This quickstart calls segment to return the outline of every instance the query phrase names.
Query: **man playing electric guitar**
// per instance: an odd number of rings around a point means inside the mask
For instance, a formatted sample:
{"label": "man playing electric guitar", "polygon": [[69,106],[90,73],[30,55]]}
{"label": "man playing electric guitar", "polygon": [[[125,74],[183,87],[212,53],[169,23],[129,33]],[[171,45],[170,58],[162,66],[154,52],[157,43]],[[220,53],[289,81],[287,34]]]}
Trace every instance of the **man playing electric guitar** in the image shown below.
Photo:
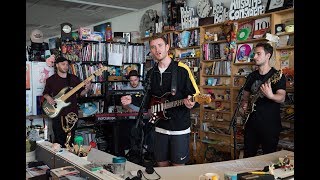
{"label": "man playing electric guitar", "polygon": [[[73,88],[81,83],[80,79],[76,76],[72,74],[68,73],[69,65],[71,61],[63,57],[58,57],[55,62],[56,73],[49,77],[46,81],[45,87],[43,92],[43,96],[50,105],[54,105],[57,103],[53,97],[57,95],[63,88],[68,87]],[[88,93],[91,87],[91,82],[85,82],[85,87],[81,87],[78,91],[70,96],[66,101],[71,104],[61,109],[58,115],[52,118],[52,125],[54,136],[54,142],[59,144],[65,147],[65,143],[67,135],[67,133],[63,130],[61,122],[62,120],[65,121],[65,117],[68,113],[73,112],[78,116],[77,95],[83,96]],[[75,131],[76,127],[71,130],[71,137],[70,146],[73,141]]]}
{"label": "man playing electric guitar", "polygon": [[[150,102],[151,97],[164,97],[165,94],[169,92],[171,94],[166,97],[169,102],[180,100],[182,100],[183,105],[171,108],[166,110],[166,120],[162,119],[158,120],[155,125],[154,150],[154,156],[158,166],[180,165],[184,165],[189,159],[189,142],[191,121],[190,118],[190,110],[196,103],[190,99],[192,95],[199,94],[200,92],[197,86],[192,73],[188,67],[184,63],[174,61],[169,57],[168,52],[170,47],[165,37],[161,36],[153,36],[150,40],[150,48],[153,58],[158,64],[148,71],[145,81],[150,82],[150,88],[145,105],[148,106]],[[139,105],[143,97],[131,96],[124,96],[120,99],[123,105],[133,104],[139,106]],[[160,110],[162,106],[158,106]],[[149,109],[149,107],[144,108]]]}
{"label": "man playing electric guitar", "polygon": [[[245,112],[248,111],[250,112],[248,119],[245,125],[244,140],[244,158],[249,157],[256,156],[260,145],[264,154],[275,152],[277,149],[281,128],[280,107],[280,103],[283,103],[285,99],[286,90],[286,81],[285,77],[280,75],[276,81],[267,81],[272,77],[277,74],[278,71],[271,67],[269,63],[273,53],[273,47],[268,43],[258,43],[255,48],[255,53],[254,57],[255,65],[259,68],[248,75],[245,85],[242,100],[242,107]],[[250,103],[250,95],[259,95],[258,99],[253,103]],[[251,108],[247,104],[251,104]]]}

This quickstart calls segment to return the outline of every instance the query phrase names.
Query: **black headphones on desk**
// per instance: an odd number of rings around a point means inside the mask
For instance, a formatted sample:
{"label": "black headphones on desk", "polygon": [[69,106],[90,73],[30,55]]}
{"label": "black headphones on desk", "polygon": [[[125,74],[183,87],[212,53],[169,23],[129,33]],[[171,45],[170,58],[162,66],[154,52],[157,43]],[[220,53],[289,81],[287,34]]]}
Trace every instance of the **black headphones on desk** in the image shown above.
{"label": "black headphones on desk", "polygon": [[137,176],[131,177],[133,178],[128,177],[124,180],[140,180],[142,179],[142,175],[145,179],[150,180],[157,180],[161,179],[161,176],[155,171],[153,167],[147,167],[145,171],[149,174],[152,174],[154,172],[157,174],[158,178],[154,179],[150,179],[146,178],[142,171],[140,170],[137,171]]}

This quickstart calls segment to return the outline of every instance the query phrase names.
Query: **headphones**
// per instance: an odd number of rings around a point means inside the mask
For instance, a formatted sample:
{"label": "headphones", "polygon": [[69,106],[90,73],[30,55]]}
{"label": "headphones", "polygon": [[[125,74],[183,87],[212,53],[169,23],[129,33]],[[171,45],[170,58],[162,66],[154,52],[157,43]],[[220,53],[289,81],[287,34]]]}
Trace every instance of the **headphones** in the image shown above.
{"label": "headphones", "polygon": [[138,170],[137,172],[137,176],[131,177],[133,178],[128,177],[124,180],[140,180],[142,179],[142,175],[145,179],[150,180],[157,180],[161,179],[161,176],[155,171],[153,167],[147,167],[145,171],[149,174],[152,174],[154,172],[157,174],[158,178],[154,179],[149,179],[146,177],[145,176],[141,170]]}

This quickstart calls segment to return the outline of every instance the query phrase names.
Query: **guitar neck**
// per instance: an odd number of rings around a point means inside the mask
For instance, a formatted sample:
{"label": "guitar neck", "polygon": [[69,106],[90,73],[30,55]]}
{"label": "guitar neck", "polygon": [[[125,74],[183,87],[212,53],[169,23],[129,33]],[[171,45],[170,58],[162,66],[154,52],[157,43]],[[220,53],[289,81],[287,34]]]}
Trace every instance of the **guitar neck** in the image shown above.
{"label": "guitar neck", "polygon": [[[168,102],[164,103],[164,109],[168,109],[174,107],[180,106],[184,104],[183,101],[183,99],[179,100],[173,101],[172,102]],[[192,101],[194,101],[194,97],[192,97]]]}
{"label": "guitar neck", "polygon": [[90,75],[85,81],[84,81],[79,84],[75,87],[73,88],[64,95],[61,97],[61,100],[65,101],[67,99],[76,92],[82,87],[86,84],[83,82],[87,81],[91,81],[95,76],[95,74]]}

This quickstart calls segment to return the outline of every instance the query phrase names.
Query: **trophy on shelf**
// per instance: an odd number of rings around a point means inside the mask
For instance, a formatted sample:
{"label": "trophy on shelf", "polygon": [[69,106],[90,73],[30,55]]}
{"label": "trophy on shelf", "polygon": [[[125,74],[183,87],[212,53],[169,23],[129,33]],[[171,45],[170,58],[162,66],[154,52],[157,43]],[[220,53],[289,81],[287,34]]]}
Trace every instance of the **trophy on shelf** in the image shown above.
{"label": "trophy on shelf", "polygon": [[70,147],[69,143],[71,138],[71,131],[74,126],[76,123],[78,119],[77,113],[76,115],[74,112],[72,112],[68,113],[65,117],[66,123],[64,123],[63,116],[61,116],[61,120],[62,128],[67,134],[65,145],[67,150],[70,151]]}

